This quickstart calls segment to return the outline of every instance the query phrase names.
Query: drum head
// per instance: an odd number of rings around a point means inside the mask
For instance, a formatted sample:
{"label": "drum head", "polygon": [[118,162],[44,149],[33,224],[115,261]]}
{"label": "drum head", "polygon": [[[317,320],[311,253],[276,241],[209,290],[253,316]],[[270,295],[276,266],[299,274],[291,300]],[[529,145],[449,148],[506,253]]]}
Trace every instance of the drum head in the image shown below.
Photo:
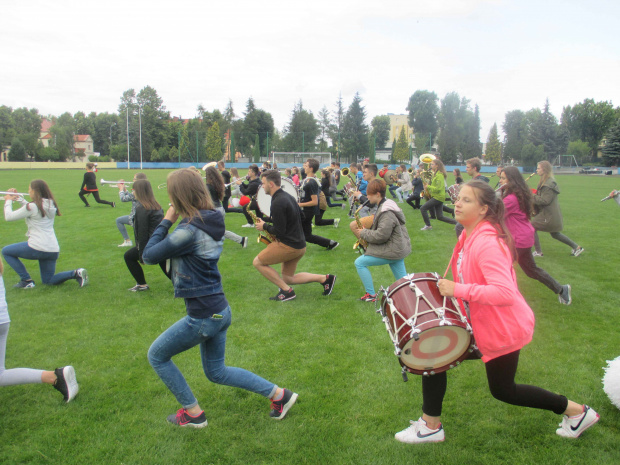
{"label": "drum head", "polygon": [[402,363],[416,372],[428,372],[433,371],[437,372],[446,371],[451,363],[461,358],[471,345],[471,335],[465,328],[456,326],[440,326],[431,328],[421,333],[418,340],[412,339],[407,342],[403,348],[400,359]]}
{"label": "drum head", "polygon": [[[271,196],[267,194],[264,190],[263,186],[261,185],[258,190],[256,199],[258,207],[261,212],[264,216],[271,217],[270,211],[271,201]],[[282,177],[281,182],[281,189],[288,194],[292,196],[297,203],[299,201],[297,188],[291,180]]]}
{"label": "drum head", "polygon": [[386,171],[383,177],[384,181],[389,185],[393,185],[396,181],[398,178],[397,174],[395,170],[390,170]]}

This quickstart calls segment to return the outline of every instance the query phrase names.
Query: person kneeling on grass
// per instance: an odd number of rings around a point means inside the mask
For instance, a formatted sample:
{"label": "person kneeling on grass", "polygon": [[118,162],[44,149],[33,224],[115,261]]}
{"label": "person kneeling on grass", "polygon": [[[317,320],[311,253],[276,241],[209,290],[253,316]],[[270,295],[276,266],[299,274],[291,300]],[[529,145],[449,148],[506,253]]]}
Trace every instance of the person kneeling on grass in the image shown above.
{"label": "person kneeling on grass", "polygon": [[3,273],[3,264],[0,259],[0,386],[7,386],[27,384],[36,384],[43,383],[50,384],[63,395],[64,400],[68,403],[77,395],[79,388],[75,375],[75,369],[71,366],[65,366],[52,371],[45,371],[36,369],[24,368],[5,369],[5,363],[6,345],[10,324],[10,320],[5,295],[4,281],[2,277]]}
{"label": "person kneeling on grass", "polygon": [[[270,417],[281,421],[296,401],[298,395],[287,389],[283,389],[251,372],[240,368],[225,366],[225,354],[227,331],[231,323],[231,310],[223,290],[221,279],[217,264],[222,251],[225,227],[222,215],[215,209],[205,184],[199,174],[188,169],[180,169],[169,174],[167,178],[168,195],[172,204],[161,223],[155,230],[142,254],[145,264],[157,264],[170,258],[175,297],[184,297],[187,315],[172,325],[155,340],[148,351],[148,360],[160,378],[182,406],[176,413],[167,417],[167,421],[175,425],[199,428],[207,426],[207,419],[181,372],[170,358],[199,345],[204,373],[214,383],[241,388],[259,394],[272,400]],[[180,216],[182,220],[173,232],[167,233]]]}
{"label": "person kneeling on grass", "polygon": [[[59,245],[54,230],[54,221],[56,216],[60,216],[58,206],[46,182],[42,180],[33,180],[29,187],[29,195],[33,202],[28,202],[16,195],[6,195],[4,211],[6,221],[15,221],[24,218],[28,228],[27,233],[28,241],[5,246],[2,250],[2,254],[7,262],[20,277],[21,281],[12,287],[26,289],[36,287],[34,282],[20,259],[37,260],[39,264],[41,279],[44,284],[55,285],[62,283],[70,279],[75,279],[82,288],[89,282],[86,270],[81,268],[75,270],[56,273],[56,265],[59,255]],[[17,200],[23,207],[13,212],[12,203]],[[17,192],[12,187],[9,192]]]}
{"label": "person kneeling on grass", "polygon": [[367,293],[359,300],[374,302],[376,298],[376,294],[369,266],[389,265],[396,281],[406,275],[404,260],[411,252],[411,242],[405,224],[405,215],[394,201],[386,198],[386,183],[381,179],[375,179],[368,182],[367,197],[370,202],[378,206],[372,225],[369,229],[357,229],[360,239],[365,240],[368,244],[365,254],[356,259],[355,266]]}

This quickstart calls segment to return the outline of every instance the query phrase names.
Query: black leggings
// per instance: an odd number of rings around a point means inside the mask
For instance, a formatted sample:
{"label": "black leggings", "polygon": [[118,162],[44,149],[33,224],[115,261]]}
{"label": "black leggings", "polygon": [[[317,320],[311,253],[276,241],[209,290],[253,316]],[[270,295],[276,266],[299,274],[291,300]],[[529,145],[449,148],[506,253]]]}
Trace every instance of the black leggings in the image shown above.
{"label": "black leggings", "polygon": [[434,211],[436,219],[450,224],[455,224],[457,223],[454,219],[443,216],[443,202],[440,201],[434,198],[430,198],[420,209],[424,222],[426,226],[430,226],[430,222],[428,214],[428,210]]}
{"label": "black leggings", "polygon": [[315,226],[324,226],[333,225],[334,223],[334,219],[323,219],[323,216],[325,212],[325,210],[319,210],[319,214],[315,216],[314,220],[315,224]]}
{"label": "black leggings", "polygon": [[[562,414],[568,406],[568,399],[564,396],[556,394],[535,386],[515,384],[514,380],[517,369],[520,350],[496,358],[485,363],[489,389],[494,398],[509,404],[552,411],[557,414]],[[441,417],[442,405],[447,386],[446,372],[428,376],[423,376],[422,381],[423,403],[422,409],[425,414],[434,417]]]}
{"label": "black leggings", "polygon": [[[124,257],[127,266],[130,272],[138,285],[146,285],[146,282],[143,270],[139,260],[139,252],[137,247],[133,247],[125,252]],[[160,262],[159,265],[165,275],[170,278],[169,274],[166,271],[166,260]]]}
{"label": "black leggings", "polygon": [[555,293],[558,294],[562,291],[562,286],[544,270],[538,267],[532,255],[531,247],[527,248],[517,248],[517,260],[524,273],[529,277],[537,280],[546,286]]}
{"label": "black leggings", "polygon": [[87,191],[83,189],[81,189],[78,195],[79,195],[80,199],[84,202],[84,204],[88,206],[89,204],[85,196],[87,194],[92,194],[96,202],[99,203],[109,205],[113,205],[114,203],[100,199],[98,191]]}

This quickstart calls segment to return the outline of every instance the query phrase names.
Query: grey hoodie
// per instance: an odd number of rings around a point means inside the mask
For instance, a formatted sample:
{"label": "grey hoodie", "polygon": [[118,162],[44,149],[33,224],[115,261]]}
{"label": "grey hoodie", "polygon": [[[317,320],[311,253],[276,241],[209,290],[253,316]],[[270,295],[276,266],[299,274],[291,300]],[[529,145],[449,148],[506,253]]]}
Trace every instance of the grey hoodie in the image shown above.
{"label": "grey hoodie", "polygon": [[390,199],[386,199],[379,204],[373,223],[370,229],[364,229],[360,231],[360,237],[368,242],[367,255],[390,260],[398,260],[403,259],[411,253],[411,244],[409,235],[405,225],[405,215],[395,202]]}

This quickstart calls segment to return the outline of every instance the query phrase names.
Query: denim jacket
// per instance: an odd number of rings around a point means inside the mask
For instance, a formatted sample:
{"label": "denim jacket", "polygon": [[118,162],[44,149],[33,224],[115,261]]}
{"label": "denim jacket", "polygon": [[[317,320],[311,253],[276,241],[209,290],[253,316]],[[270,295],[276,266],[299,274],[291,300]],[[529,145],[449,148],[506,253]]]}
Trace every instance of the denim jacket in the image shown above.
{"label": "denim jacket", "polygon": [[199,218],[194,218],[190,223],[187,219],[183,219],[174,231],[168,235],[169,228],[173,225],[169,220],[164,219],[154,231],[145,248],[142,257],[145,264],[156,264],[171,258],[171,277],[174,287],[175,297],[189,298],[206,296],[223,293],[221,278],[217,265],[223,246],[225,228],[223,216],[217,210],[201,210]]}

